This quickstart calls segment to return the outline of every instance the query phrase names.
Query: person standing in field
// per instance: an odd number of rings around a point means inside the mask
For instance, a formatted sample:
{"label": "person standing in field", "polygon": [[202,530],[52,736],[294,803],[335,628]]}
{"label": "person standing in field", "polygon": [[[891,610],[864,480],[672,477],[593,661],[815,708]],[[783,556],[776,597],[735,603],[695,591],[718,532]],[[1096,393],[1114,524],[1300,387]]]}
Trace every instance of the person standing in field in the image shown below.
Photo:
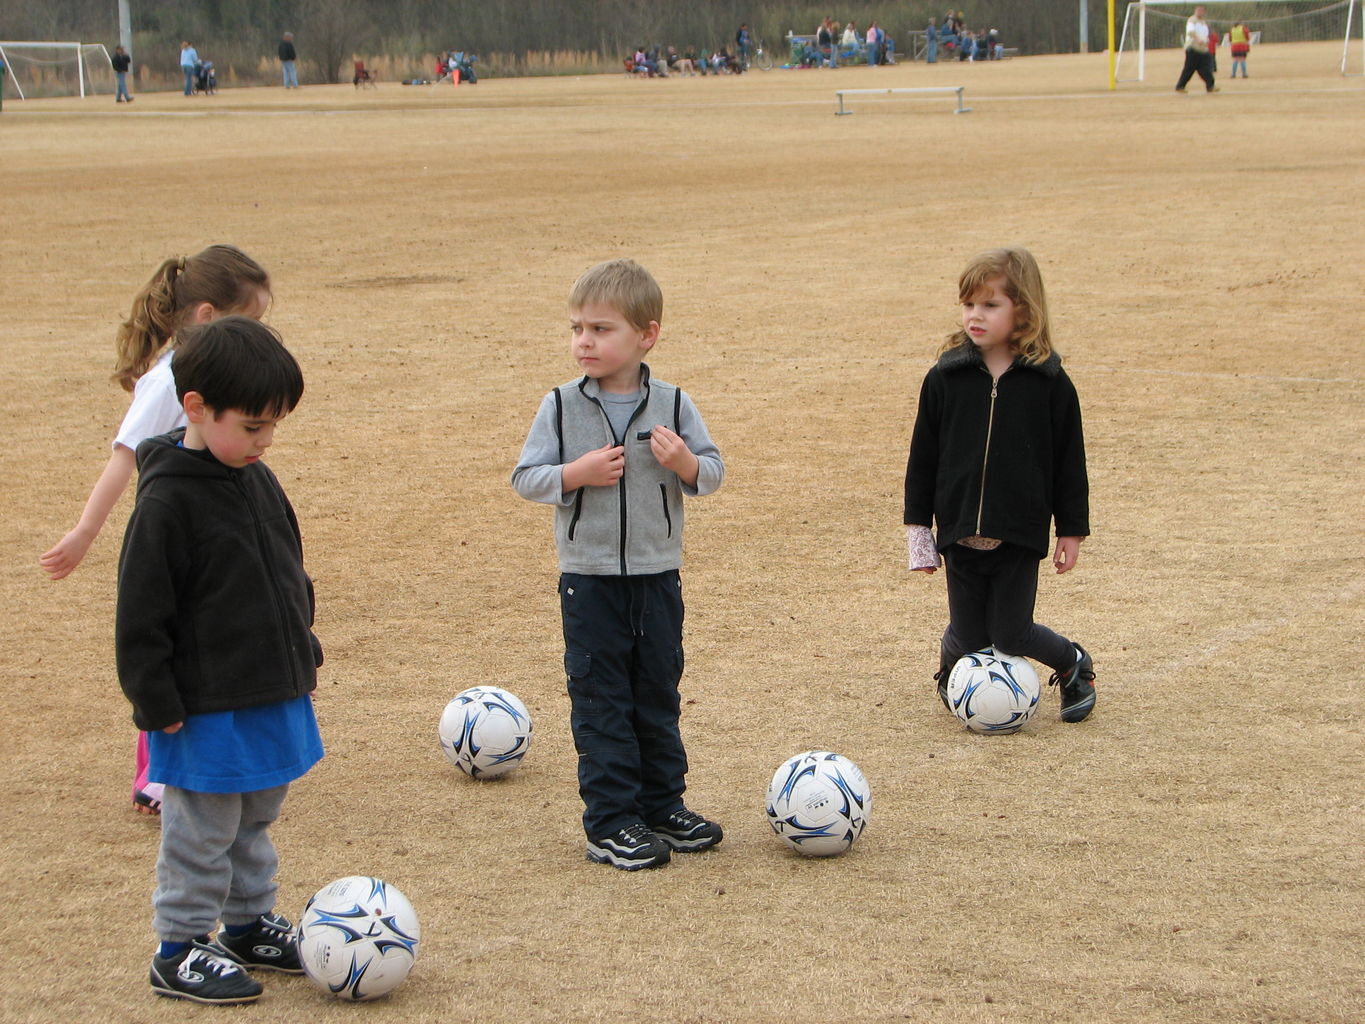
{"label": "person standing in field", "polygon": [[263,989],[250,970],[302,974],[295,929],[276,909],[278,856],[269,834],[292,782],[306,774],[325,754],[312,702],[323,649],[313,632],[314,588],[303,566],[301,534],[294,509],[263,457],[303,392],[302,370],[272,329],[247,316],[227,316],[186,331],[172,369],[187,426],[138,445],[139,488],[120,554],[115,639],[118,678],[138,726],[151,734],[151,776],[166,788],[152,908],[158,944],[148,976],[157,996],[223,1005],[255,1001]]}
{"label": "person standing in field", "polygon": [[115,47],[115,51],[111,60],[111,64],[116,75],[116,102],[120,103],[133,101],[127,86],[127,78],[131,64],[131,60],[124,47],[120,45]]}
{"label": "person standing in field", "polygon": [[672,852],[689,853],[712,848],[723,839],[723,827],[686,807],[683,800],[688,763],[680,728],[684,608],[681,575],[685,498],[712,494],[722,483],[725,465],[692,399],[679,388],[654,377],[643,359],[658,341],[663,307],[662,291],[650,273],[633,260],[618,259],[589,268],[575,283],[570,296],[571,353],[584,376],[553,389],[542,400],[512,475],[512,486],[522,498],[553,505],[566,674],[589,860],[629,871],[668,864]]}
{"label": "person standing in field", "polygon": [[294,37],[293,32],[285,32],[278,47],[278,54],[281,64],[284,89],[299,88],[296,66],[297,56],[293,41]]}
{"label": "person standing in field", "polygon": [[1237,22],[1229,31],[1230,52],[1232,60],[1231,78],[1236,78],[1238,67],[1241,67],[1243,79],[1248,77],[1246,61],[1251,45],[1251,32],[1245,22]]}
{"label": "person standing in field", "polygon": [[184,87],[183,92],[185,96],[193,96],[196,75],[199,63],[199,57],[194,47],[187,41],[183,41],[179,61],[184,78]]}
{"label": "person standing in field", "polygon": [[747,66],[754,50],[754,46],[748,22],[740,24],[736,34],[736,45],[737,55],[741,63]]}
{"label": "person standing in field", "polygon": [[1206,9],[1203,4],[1195,7],[1191,16],[1187,21],[1185,33],[1185,62],[1176,86],[1176,92],[1182,93],[1186,92],[1186,87],[1191,78],[1196,74],[1202,79],[1208,92],[1218,91],[1214,81],[1213,60],[1210,50],[1210,31],[1206,18]]}
{"label": "person standing in field", "polygon": [[1052,560],[1057,574],[1069,572],[1077,563],[1080,544],[1089,533],[1088,481],[1079,399],[1052,343],[1045,293],[1036,261],[1026,249],[1005,247],[974,256],[958,279],[962,327],[948,338],[922,384],[905,476],[904,513],[910,570],[931,574],[946,564],[949,622],[940,642],[940,667],[935,676],[939,698],[948,706],[947,682],[953,666],[963,655],[989,647],[1035,660],[1054,669],[1050,682],[1060,688],[1062,721],[1078,723],[1092,712],[1096,701],[1093,660],[1086,649],[1033,620],[1040,562],[1048,553],[1050,526],[1057,528]]}
{"label": "person standing in field", "polygon": [[[258,263],[233,245],[213,245],[192,256],[178,256],[165,259],[133,300],[130,314],[120,327],[116,339],[116,365],[113,379],[134,396],[112,443],[112,451],[74,527],[38,559],[53,581],[65,578],[79,566],[135,472],[135,450],[142,441],[185,424],[184,410],[177,398],[171,364],[175,351],[174,339],[180,329],[235,313],[259,319],[271,303],[270,277]],[[148,750],[146,733],[138,733],[132,801],[140,813],[159,814],[163,795],[162,786],[148,782]]]}

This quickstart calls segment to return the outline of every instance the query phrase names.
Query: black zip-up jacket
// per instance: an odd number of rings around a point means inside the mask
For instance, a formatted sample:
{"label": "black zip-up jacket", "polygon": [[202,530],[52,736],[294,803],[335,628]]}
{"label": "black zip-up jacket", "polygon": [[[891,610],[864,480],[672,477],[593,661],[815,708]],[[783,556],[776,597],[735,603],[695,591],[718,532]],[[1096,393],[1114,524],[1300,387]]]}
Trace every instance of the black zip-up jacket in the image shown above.
{"label": "black zip-up jacket", "polygon": [[273,473],[261,462],[238,469],[223,465],[206,452],[178,447],[184,428],[144,441],[136,450],[139,478],[135,508],[128,524],[119,561],[115,639],[119,680],[134,709],[133,720],[141,730],[158,730],[194,714],[239,709],[287,700],[313,691],[323,652],[312,632],[314,601],[312,582],[303,570],[301,540],[295,513]]}
{"label": "black zip-up jacket", "polygon": [[926,375],[921,390],[905,478],[904,524],[937,527],[936,544],[941,551],[965,537],[980,535],[1019,545],[1045,558],[1050,550],[1049,528],[1055,518],[1057,536],[1088,536],[1088,487],[1081,416],[1077,393],[1055,352],[1037,366],[1018,360],[995,381],[970,343],[945,352]]}

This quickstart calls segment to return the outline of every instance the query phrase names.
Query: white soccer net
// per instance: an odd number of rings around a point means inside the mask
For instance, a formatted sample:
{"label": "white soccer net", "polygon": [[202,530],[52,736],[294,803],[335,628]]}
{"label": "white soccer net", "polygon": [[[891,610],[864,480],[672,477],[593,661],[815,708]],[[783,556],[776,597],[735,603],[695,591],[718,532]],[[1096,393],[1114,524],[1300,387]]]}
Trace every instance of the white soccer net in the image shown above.
{"label": "white soccer net", "polygon": [[0,41],[0,59],[6,66],[4,86],[6,94],[21,99],[58,96],[112,95],[115,90],[115,78],[108,52],[103,44],[85,44],[77,42],[50,42]]}
{"label": "white soccer net", "polygon": [[[1219,50],[1226,53],[1228,31],[1234,24],[1245,23],[1252,33],[1253,53],[1256,46],[1280,43],[1331,42],[1340,47],[1339,71],[1344,75],[1365,73],[1365,27],[1361,19],[1362,0],[1201,0],[1207,11],[1206,21],[1220,35]],[[1199,0],[1137,0],[1128,4],[1116,61],[1116,78],[1120,81],[1139,81],[1145,78],[1148,51],[1183,50],[1186,21]]]}

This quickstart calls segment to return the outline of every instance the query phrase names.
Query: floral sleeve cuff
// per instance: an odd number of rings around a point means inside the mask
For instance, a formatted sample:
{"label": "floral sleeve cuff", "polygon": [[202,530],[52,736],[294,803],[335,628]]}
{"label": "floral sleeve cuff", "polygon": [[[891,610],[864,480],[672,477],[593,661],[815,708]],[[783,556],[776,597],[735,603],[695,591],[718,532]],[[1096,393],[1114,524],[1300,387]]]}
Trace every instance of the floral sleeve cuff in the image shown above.
{"label": "floral sleeve cuff", "polygon": [[907,526],[908,567],[911,571],[940,567],[941,559],[935,544],[932,531],[929,527],[920,525]]}

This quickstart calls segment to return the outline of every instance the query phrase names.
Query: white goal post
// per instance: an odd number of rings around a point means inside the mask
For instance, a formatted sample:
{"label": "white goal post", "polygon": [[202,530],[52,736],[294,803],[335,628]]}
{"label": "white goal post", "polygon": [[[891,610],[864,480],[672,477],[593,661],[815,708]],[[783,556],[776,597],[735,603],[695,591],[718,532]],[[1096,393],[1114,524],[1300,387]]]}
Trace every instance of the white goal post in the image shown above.
{"label": "white goal post", "polygon": [[56,41],[0,41],[0,61],[6,65],[8,82],[20,100],[42,96],[77,95],[83,97],[97,93],[113,93],[114,75],[110,56],[104,45]]}
{"label": "white goal post", "polygon": [[1365,18],[1361,17],[1363,0],[1133,0],[1127,7],[1116,60],[1115,75],[1116,81],[1141,81],[1145,79],[1147,50],[1183,49],[1185,24],[1196,4],[1207,7],[1207,21],[1221,36],[1220,46],[1225,45],[1229,27],[1243,21],[1253,33],[1253,45],[1284,42],[1334,41],[1342,44],[1340,70],[1342,75],[1365,75]]}

